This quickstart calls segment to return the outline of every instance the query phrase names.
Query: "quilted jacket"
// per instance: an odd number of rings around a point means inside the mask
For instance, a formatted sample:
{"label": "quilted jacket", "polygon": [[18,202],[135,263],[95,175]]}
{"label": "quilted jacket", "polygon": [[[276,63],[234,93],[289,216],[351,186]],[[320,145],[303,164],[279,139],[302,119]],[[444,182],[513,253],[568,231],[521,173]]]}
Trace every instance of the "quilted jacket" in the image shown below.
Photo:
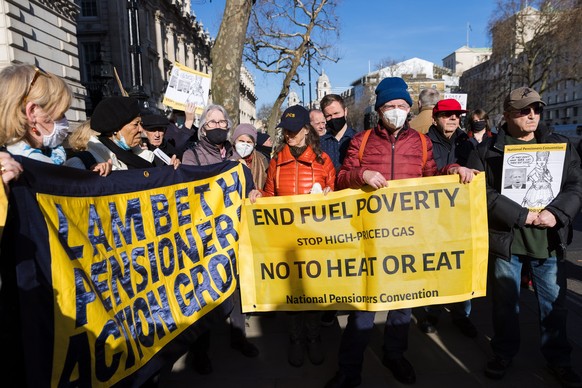
{"label": "quilted jacket", "polygon": [[402,128],[395,137],[383,128],[377,125],[370,135],[365,146],[361,161],[359,157],[359,151],[365,131],[358,133],[352,140],[341,168],[338,174],[337,189],[352,188],[356,189],[366,185],[363,178],[364,171],[371,170],[381,172],[387,180],[414,178],[437,175],[437,169],[432,150],[432,143],[428,137],[426,138],[427,154],[427,160],[423,167],[422,158],[423,151],[420,136],[426,136],[409,127]]}
{"label": "quilted jacket", "polygon": [[289,146],[287,144],[279,153],[276,158],[271,159],[267,172],[267,179],[264,188],[262,192],[264,196],[279,196],[301,194],[309,194],[315,182],[320,184],[322,189],[328,186],[334,191],[335,175],[335,169],[333,163],[328,155],[322,152],[322,156],[325,164],[321,164],[316,160],[316,156],[311,147],[307,147],[305,151],[296,159],[292,155]]}

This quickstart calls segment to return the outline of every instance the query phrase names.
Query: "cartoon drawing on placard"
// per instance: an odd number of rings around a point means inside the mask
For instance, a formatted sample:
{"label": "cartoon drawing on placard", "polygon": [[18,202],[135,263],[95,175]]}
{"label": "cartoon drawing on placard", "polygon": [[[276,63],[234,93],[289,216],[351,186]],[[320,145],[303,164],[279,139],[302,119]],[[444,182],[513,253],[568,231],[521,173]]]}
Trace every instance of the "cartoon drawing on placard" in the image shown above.
{"label": "cartoon drawing on placard", "polygon": [[193,69],[187,67],[176,62],[171,71],[167,87],[164,93],[164,97],[162,103],[168,107],[178,110],[184,110],[188,104],[193,104],[198,115],[209,102],[209,94],[211,83],[211,75],[202,73]]}
{"label": "cartoon drawing on placard", "polygon": [[190,88],[188,95],[186,99],[186,103],[192,103],[197,106],[206,106],[206,100],[204,96],[205,91],[202,85],[202,78],[194,78],[191,83]]}
{"label": "cartoon drawing on placard", "polygon": [[552,181],[552,175],[547,166],[550,153],[547,151],[538,151],[536,154],[536,160],[534,169],[529,173],[527,179],[532,182],[532,184],[526,193],[521,206],[528,207],[544,207],[550,203],[554,198],[554,196],[551,185]]}
{"label": "cartoon drawing on placard", "polygon": [[541,144],[507,145],[504,153],[502,185],[501,193],[515,202],[532,211],[541,211],[553,201],[560,190],[560,184],[563,171],[565,153],[567,144],[563,143]]}

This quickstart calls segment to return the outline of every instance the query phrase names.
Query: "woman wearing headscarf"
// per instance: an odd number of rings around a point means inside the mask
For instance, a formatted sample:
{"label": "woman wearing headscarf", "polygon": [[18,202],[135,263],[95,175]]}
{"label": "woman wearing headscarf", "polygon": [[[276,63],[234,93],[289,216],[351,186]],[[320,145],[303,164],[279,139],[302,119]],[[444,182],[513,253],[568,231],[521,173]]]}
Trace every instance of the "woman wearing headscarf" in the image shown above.
{"label": "woman wearing headscarf", "polygon": [[256,150],[257,138],[257,131],[253,125],[249,124],[240,124],[234,130],[232,138],[235,149],[241,159],[251,171],[255,188],[262,189],[266,180],[266,172],[268,165],[267,158],[261,153]]}

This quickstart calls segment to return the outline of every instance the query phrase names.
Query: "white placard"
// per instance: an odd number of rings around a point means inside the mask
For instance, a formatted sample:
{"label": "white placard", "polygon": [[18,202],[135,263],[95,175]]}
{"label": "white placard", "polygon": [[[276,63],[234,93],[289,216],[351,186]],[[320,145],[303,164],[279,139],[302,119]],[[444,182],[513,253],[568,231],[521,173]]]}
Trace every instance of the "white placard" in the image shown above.
{"label": "white placard", "polygon": [[463,110],[466,110],[467,104],[467,94],[465,93],[445,93],[444,95],[444,99],[453,99],[457,100],[460,104]]}
{"label": "white placard", "polygon": [[192,102],[196,107],[197,113],[201,113],[204,107],[208,104],[211,81],[211,76],[194,70],[178,63],[174,63],[166,90],[164,95],[163,104],[172,108],[184,111],[187,104]]}
{"label": "white placard", "polygon": [[506,145],[503,164],[502,187],[501,193],[521,205],[533,211],[541,211],[559,194],[567,143],[562,143],[549,144]]}

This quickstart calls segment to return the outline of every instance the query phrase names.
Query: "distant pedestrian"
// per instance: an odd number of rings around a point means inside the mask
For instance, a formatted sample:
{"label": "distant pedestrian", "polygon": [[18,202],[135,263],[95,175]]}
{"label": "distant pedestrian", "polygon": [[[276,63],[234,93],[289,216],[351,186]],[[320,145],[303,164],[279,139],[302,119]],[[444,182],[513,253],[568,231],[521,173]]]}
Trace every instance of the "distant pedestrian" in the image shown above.
{"label": "distant pedestrian", "polygon": [[312,109],[309,111],[310,119],[310,123],[312,126],[316,131],[320,137],[326,134],[327,130],[326,125],[326,121],[324,115],[322,111],[318,109]]}
{"label": "distant pedestrian", "polygon": [[440,99],[440,93],[437,89],[431,88],[426,88],[421,91],[419,95],[418,104],[419,113],[410,121],[410,127],[421,133],[426,134],[433,123],[432,115],[432,111],[434,107]]}
{"label": "distant pedestrian", "polygon": [[322,150],[330,156],[337,171],[339,171],[351,140],[356,133],[354,129],[348,127],[347,122],[347,117],[348,111],[342,97],[336,94],[327,94],[320,102],[321,109],[325,118],[327,131],[320,139]]}

